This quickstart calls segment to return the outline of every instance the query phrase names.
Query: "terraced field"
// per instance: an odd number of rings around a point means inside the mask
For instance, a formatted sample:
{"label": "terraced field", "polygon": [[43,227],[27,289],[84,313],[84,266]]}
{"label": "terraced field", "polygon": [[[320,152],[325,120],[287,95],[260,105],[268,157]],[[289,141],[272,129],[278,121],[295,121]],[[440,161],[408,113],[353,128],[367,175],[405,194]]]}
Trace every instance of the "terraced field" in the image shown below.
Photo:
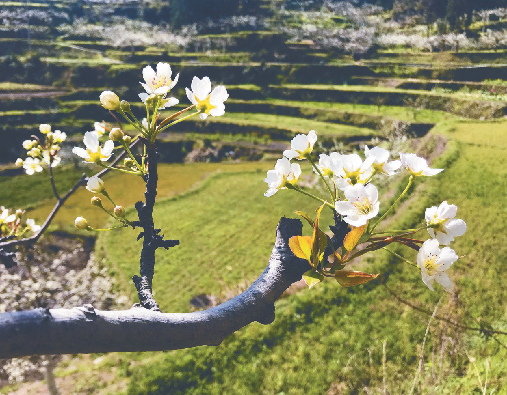
{"label": "terraced field", "polygon": [[[0,175],[0,204],[28,209],[31,217],[42,220],[52,207],[52,192],[45,173],[27,177],[11,165],[21,152],[21,142],[37,131],[40,122],[69,133],[72,147],[96,121],[114,121],[97,101],[102,89],[111,89],[130,102],[141,119],[143,108],[137,97],[143,65],[168,60],[181,78],[174,95],[183,101],[175,108],[182,109],[187,101],[181,87],[190,86],[191,77],[209,75],[214,82],[226,84],[230,95],[224,117],[181,123],[161,136],[160,148],[162,161],[156,217],[165,233],[181,240],[180,247],[158,254],[154,294],[164,311],[185,312],[196,308],[190,301],[203,294],[216,304],[242,291],[262,272],[271,251],[276,224],[281,216],[293,216],[294,209],[313,213],[314,203],[284,190],[269,199],[262,197],[266,187],[263,178],[295,134],[316,130],[319,137],[318,153],[334,149],[357,151],[373,141],[414,150],[431,159],[433,167],[446,167],[444,173],[420,182],[390,221],[392,227],[412,227],[421,220],[425,208],[445,200],[459,206],[459,217],[466,220],[469,230],[454,246],[464,257],[454,265],[451,276],[459,288],[459,298],[427,290],[415,269],[382,252],[354,264],[358,268],[385,274],[367,285],[344,289],[331,281],[309,290],[296,285],[276,306],[278,316],[272,325],[252,324],[226,339],[221,345],[166,353],[106,354],[63,359],[56,371],[59,385],[75,388],[74,382],[90,393],[112,393],[265,394],[409,393],[412,387],[420,393],[482,393],[475,371],[484,379],[488,362],[488,389],[500,394],[507,385],[504,340],[486,329],[506,330],[502,270],[506,257],[507,212],[504,206],[507,133],[506,85],[496,79],[507,79],[501,53],[453,53],[415,54],[382,52],[368,60],[354,62],[350,56],[320,63],[318,55],[309,51],[302,61],[261,61],[241,46],[249,40],[269,40],[263,32],[239,35],[231,51],[175,53],[145,46],[121,50],[97,41],[70,37],[51,43],[43,39],[32,41],[32,48],[43,54],[44,73],[59,77],[40,84],[0,82],[0,139],[0,156],[4,161]],[[132,232],[111,232],[98,237],[96,255],[103,260],[133,304],[136,300],[129,278],[137,271],[139,246]],[[69,225],[77,215],[85,216],[94,227],[106,226],[108,217],[89,206],[90,193],[84,189],[76,193],[55,219],[51,230],[73,231]],[[143,193],[142,182],[111,173],[104,178],[112,197],[130,209]],[[90,175],[94,170],[68,160],[55,177],[61,191],[70,188],[83,171]],[[407,180],[398,178],[382,187],[384,209]],[[440,318],[432,321],[421,358],[428,319],[436,305],[439,318],[449,317],[476,330],[465,331]],[[2,38],[0,48],[13,49],[19,40]],[[481,59],[492,63],[485,67],[474,67]],[[184,164],[185,158],[203,162]],[[5,387],[3,394],[16,388]]]}

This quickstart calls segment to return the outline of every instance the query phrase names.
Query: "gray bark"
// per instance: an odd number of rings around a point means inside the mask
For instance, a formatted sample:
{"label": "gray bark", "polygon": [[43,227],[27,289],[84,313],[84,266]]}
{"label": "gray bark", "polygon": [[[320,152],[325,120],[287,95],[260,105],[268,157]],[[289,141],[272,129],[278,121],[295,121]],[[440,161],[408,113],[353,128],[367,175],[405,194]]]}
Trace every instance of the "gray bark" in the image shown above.
{"label": "gray bark", "polygon": [[40,309],[0,314],[0,359],[33,355],[120,352],[135,351],[156,351],[180,349],[204,345],[218,345],[229,335],[252,322],[256,321],[266,325],[272,323],[275,317],[274,303],[291,284],[301,279],[303,274],[311,268],[307,261],[294,257],[288,245],[288,240],[295,235],[301,235],[302,225],[300,220],[281,218],[277,228],[275,244],[267,267],[261,275],[245,292],[222,304],[204,311],[191,313],[162,313],[135,306],[126,311],[99,311],[88,305],[71,309]]}

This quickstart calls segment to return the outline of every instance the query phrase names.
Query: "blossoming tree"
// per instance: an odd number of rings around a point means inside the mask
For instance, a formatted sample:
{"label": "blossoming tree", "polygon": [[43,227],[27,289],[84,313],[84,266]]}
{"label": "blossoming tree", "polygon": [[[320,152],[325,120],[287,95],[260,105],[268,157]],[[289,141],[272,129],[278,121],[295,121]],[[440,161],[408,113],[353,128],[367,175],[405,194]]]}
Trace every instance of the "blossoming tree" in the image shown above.
{"label": "blossoming tree", "polygon": [[[162,120],[160,110],[174,106],[179,100],[168,95],[178,80],[167,63],[158,63],[156,71],[147,65],[142,72],[144,93],[138,95],[145,105],[146,117],[140,120],[132,111],[129,103],[121,100],[114,92],[104,91],[100,96],[100,103],[116,118],[115,112],[123,117],[135,130],[135,135],[126,134],[118,120],[118,127],[97,123],[94,131],[85,133],[83,140],[84,147],[74,147],[73,152],[85,161],[103,167],[102,171],[89,178],[84,177],[63,197],[57,194],[51,171],[58,162],[59,144],[65,140],[65,133],[51,131],[50,125],[41,125],[40,131],[46,136],[45,142],[35,139],[24,142],[29,158],[16,161],[29,174],[40,171],[47,165],[57,202],[45,223],[39,228],[30,220],[21,226],[20,214],[2,208],[0,224],[4,238],[0,239],[0,251],[3,257],[11,257],[10,249],[18,244],[30,245],[37,241],[66,199],[83,184],[93,195],[91,204],[108,213],[117,224],[112,228],[140,229],[137,239],[143,239],[140,255],[140,273],[132,277],[140,303],[125,311],[100,311],[89,305],[66,309],[41,309],[0,314],[0,335],[10,341],[0,343],[0,359],[27,355],[129,351],[168,350],[204,345],[217,345],[228,335],[254,321],[269,325],[275,318],[274,303],[290,285],[303,278],[310,288],[330,276],[342,286],[349,287],[370,281],[379,275],[350,270],[347,266],[356,258],[379,249],[386,249],[420,271],[425,284],[432,290],[435,281],[452,293],[452,283],[446,272],[459,257],[448,245],[467,230],[463,220],[455,219],[457,207],[444,202],[437,207],[428,208],[420,226],[414,229],[376,231],[377,227],[408,192],[411,186],[418,178],[436,175],[444,169],[430,169],[425,159],[409,153],[400,155],[400,160],[390,161],[390,152],[381,147],[365,148],[364,159],[359,154],[322,153],[317,161],[314,149],[318,134],[314,131],[294,136],[290,147],[267,174],[265,181],[269,186],[265,196],[274,199],[280,190],[293,190],[319,202],[315,219],[304,212],[296,212],[313,227],[313,236],[302,236],[302,222],[297,219],[282,218],[277,228],[275,243],[267,268],[247,290],[233,299],[207,310],[186,314],[162,313],[152,293],[156,249],[176,247],[180,241],[166,238],[162,229],[157,229],[153,213],[157,192],[157,135],[176,124],[196,115],[200,118],[223,115],[228,94],[224,86],[212,88],[210,79],[194,77],[186,95],[191,105]],[[137,218],[130,218],[124,207],[114,202],[101,176],[108,171],[119,171],[144,180],[146,188],[143,201],[135,203]],[[407,187],[378,220],[383,201],[374,183],[378,176],[393,176],[401,169],[409,175]],[[330,195],[323,198],[297,184],[303,172],[298,161],[308,161]],[[417,262],[412,262],[387,248],[395,242],[418,251]],[[325,213],[332,215],[334,222],[329,235],[319,228],[319,219]],[[82,230],[96,231],[85,218],[77,217],[74,225]],[[425,241],[417,238],[417,234],[426,230],[431,238]],[[99,194],[105,197],[114,208],[106,209]],[[112,159],[115,149],[122,152]],[[136,154],[135,145],[139,146],[141,154]]]}

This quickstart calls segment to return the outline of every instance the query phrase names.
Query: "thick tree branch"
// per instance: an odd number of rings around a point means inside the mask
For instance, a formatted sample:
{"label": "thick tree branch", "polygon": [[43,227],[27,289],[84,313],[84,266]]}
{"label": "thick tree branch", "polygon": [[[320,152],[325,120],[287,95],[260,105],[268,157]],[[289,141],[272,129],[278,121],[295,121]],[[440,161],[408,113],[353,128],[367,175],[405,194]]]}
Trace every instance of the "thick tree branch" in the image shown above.
{"label": "thick tree branch", "polygon": [[302,225],[299,220],[282,218],[278,224],[275,244],[267,267],[261,275],[245,292],[222,304],[204,311],[185,314],[166,314],[137,307],[124,311],[97,311],[90,304],[80,308],[66,309],[41,309],[0,314],[0,358],[11,358],[29,355],[91,353],[138,351],[158,351],[179,349],[204,345],[219,345],[224,338],[250,323],[256,321],[266,325],[272,323],[275,317],[274,303],[291,284],[301,279],[303,274],[311,268],[307,262],[294,256],[287,245],[291,236],[301,235]]}

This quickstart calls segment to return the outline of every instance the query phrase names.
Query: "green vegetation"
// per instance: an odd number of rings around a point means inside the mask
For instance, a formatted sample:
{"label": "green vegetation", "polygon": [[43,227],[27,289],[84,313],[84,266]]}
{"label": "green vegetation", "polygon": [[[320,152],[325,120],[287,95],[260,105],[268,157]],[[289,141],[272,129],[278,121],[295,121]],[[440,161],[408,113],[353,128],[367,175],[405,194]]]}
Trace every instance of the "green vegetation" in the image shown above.
{"label": "green vegetation", "polygon": [[[386,341],[386,377],[388,388],[394,392],[408,391],[418,365],[419,351],[428,317],[406,308],[390,296],[379,279],[366,286],[344,289],[333,283],[320,285],[310,290],[304,290],[277,303],[277,320],[267,327],[254,324],[229,337],[219,346],[157,354],[149,358],[150,362],[134,369],[129,393],[262,393],[321,394],[335,384],[346,393],[358,391],[367,381],[372,389],[382,389],[382,343]],[[446,153],[432,164],[436,167],[445,167],[443,174],[428,179],[418,186],[406,209],[395,214],[395,227],[417,225],[424,213],[424,209],[445,199],[459,207],[458,216],[467,220],[469,231],[455,243],[455,248],[467,255],[453,267],[451,276],[460,289],[460,298],[467,310],[453,305],[453,299],[439,290],[431,292],[424,286],[417,271],[384,253],[362,262],[361,266],[372,272],[389,272],[388,286],[404,299],[409,300],[431,311],[441,296],[440,310],[443,317],[447,312],[470,326],[476,325],[471,315],[502,330],[505,317],[503,302],[506,296],[498,272],[507,253],[503,238],[494,236],[505,234],[507,213],[498,197],[506,188],[504,155],[506,122],[490,124],[456,124],[454,131],[445,132],[450,139]],[[261,272],[272,245],[273,237],[260,229],[274,229],[278,216],[296,209],[312,210],[306,204],[313,204],[288,191],[281,191],[267,202],[263,197],[262,172],[215,178],[196,192],[159,204],[158,219],[171,218],[167,233],[187,241],[169,253],[160,255],[156,281],[171,287],[156,287],[157,297],[165,311],[188,311],[190,297],[203,293],[221,296],[230,293],[239,284],[237,292]],[[463,370],[467,359],[464,351],[469,349],[477,359],[482,376],[484,360],[489,357],[494,368],[489,373],[489,389],[498,389],[507,384],[503,368],[505,353],[494,341],[471,333],[463,333],[456,358],[445,355],[438,373],[443,379],[438,383],[432,381],[429,369],[422,374],[423,388],[444,391],[472,390],[478,386],[473,370]],[[126,283],[138,262],[125,262],[124,248],[133,248],[123,242],[125,235],[112,233],[101,238],[101,248]],[[441,348],[444,334],[454,330],[435,321],[426,345],[426,356]],[[263,238],[250,242],[252,233]],[[472,251],[469,240],[477,240]],[[205,266],[208,276],[199,274]],[[432,150],[432,141],[428,141],[427,150]],[[184,262],[185,270],[179,270],[180,262]]]}
{"label": "green vegetation", "polygon": [[[372,136],[383,139],[421,125],[420,140],[405,142],[445,171],[435,177],[419,180],[411,195],[393,213],[386,228],[413,227],[422,219],[426,208],[446,200],[459,206],[458,216],[467,222],[469,231],[452,246],[462,257],[449,272],[459,291],[459,299],[441,291],[429,292],[416,270],[383,251],[353,263],[350,268],[383,274],[367,285],[346,289],[331,281],[310,289],[295,287],[276,304],[276,321],[267,327],[254,323],[227,338],[220,346],[156,353],[117,353],[64,359],[57,369],[57,376],[68,381],[69,392],[146,394],[322,394],[409,393],[414,385],[414,394],[482,394],[475,368],[484,382],[487,361],[490,365],[487,392],[500,394],[507,385],[507,353],[488,331],[465,331],[438,319],[433,320],[426,340],[420,381],[414,382],[429,316],[400,302],[388,291],[431,314],[438,302],[438,315],[471,326],[507,331],[502,267],[506,261],[507,121],[501,120],[506,114],[505,48],[487,48],[487,38],[499,40],[507,21],[483,21],[457,17],[456,0],[418,2],[421,26],[405,27],[397,23],[413,13],[413,2],[398,0],[396,10],[390,11],[392,1],[375,1],[390,10],[374,15],[344,16],[306,4],[303,12],[298,1],[240,1],[242,13],[260,18],[252,23],[222,20],[170,43],[143,33],[143,20],[181,22],[209,17],[206,10],[223,13],[223,8],[202,0],[177,0],[170,5],[143,1],[143,9],[113,8],[134,27],[124,33],[132,41],[120,44],[101,33],[100,8],[108,5],[56,1],[39,3],[0,2],[7,10],[30,10],[32,39],[6,29],[0,39],[0,76],[1,138],[26,138],[46,121],[72,136],[74,143],[98,120],[114,121],[96,100],[102,90],[109,89],[130,100],[134,112],[142,118],[142,104],[137,97],[142,66],[168,61],[181,79],[172,95],[182,100],[174,109],[183,109],[188,102],[182,87],[189,86],[192,76],[210,76],[214,84],[225,84],[230,95],[224,116],[201,122],[195,117],[174,127],[175,134],[162,134],[160,144],[169,152],[171,145],[197,141],[193,147],[217,148],[223,145],[263,149],[270,162],[160,164],[156,219],[166,236],[181,240],[179,247],[158,253],[154,283],[155,297],[165,312],[192,311],[191,298],[200,294],[212,295],[219,303],[243,291],[264,270],[273,245],[276,224],[282,215],[295,217],[294,210],[304,210],[313,217],[315,202],[285,189],[266,199],[264,177],[293,135],[315,129],[320,139],[356,151]],[[392,47],[347,49],[318,41],[326,32],[341,29],[361,33],[356,16],[361,21],[379,19],[381,27],[403,38],[438,34],[441,41],[453,39],[452,31],[473,31],[474,46],[453,48],[451,44],[398,44]],[[23,209],[40,224],[56,203],[45,171],[30,177],[0,175],[0,206]],[[140,242],[134,242],[138,232],[126,229],[99,235],[95,251],[133,303],[137,301],[130,277],[138,271]],[[73,232],[74,217],[85,216],[93,227],[106,227],[110,217],[90,205],[91,192],[82,188],[61,208],[50,229]],[[111,173],[103,178],[113,201],[128,207],[128,217],[135,218],[133,204],[142,198],[144,187],[142,179]],[[93,167],[74,168],[68,165],[54,170],[59,192],[70,189],[83,173],[92,174]],[[405,186],[406,179],[397,178],[383,188],[381,212]],[[77,20],[89,19],[83,33],[74,31],[67,13]],[[51,24],[34,13],[56,8]],[[19,152],[5,150],[5,161],[14,162]],[[26,30],[26,13],[19,22],[10,24]],[[181,34],[155,25],[147,25],[169,34]],[[29,102],[18,93],[35,92]],[[322,227],[327,230],[329,216],[324,214]],[[409,259],[416,259],[413,251],[406,252]],[[486,34],[482,28],[498,29]],[[462,11],[472,3],[466,0]]]}
{"label": "green vegetation", "polygon": [[280,116],[269,114],[237,113],[229,113],[220,118],[213,118],[209,120],[212,122],[230,122],[239,125],[258,125],[264,127],[279,128],[283,130],[288,130],[297,133],[307,132],[312,129],[317,130],[319,134],[324,135],[345,137],[346,136],[356,136],[378,134],[374,130],[363,128],[353,127],[345,125],[333,124],[294,117]]}

